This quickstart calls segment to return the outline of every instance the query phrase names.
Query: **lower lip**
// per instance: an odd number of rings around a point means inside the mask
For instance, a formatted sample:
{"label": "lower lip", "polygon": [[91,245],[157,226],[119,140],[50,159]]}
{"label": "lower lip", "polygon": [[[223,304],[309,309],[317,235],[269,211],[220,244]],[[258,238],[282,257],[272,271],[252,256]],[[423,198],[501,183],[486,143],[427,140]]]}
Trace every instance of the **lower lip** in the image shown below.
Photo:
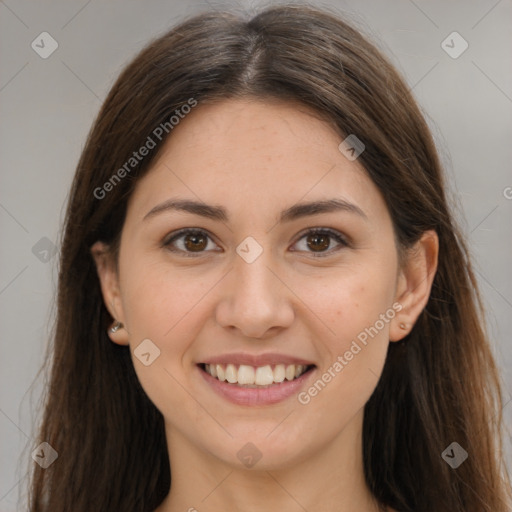
{"label": "lower lip", "polygon": [[291,381],[284,381],[265,388],[247,388],[221,381],[213,377],[199,366],[196,366],[204,379],[213,389],[217,393],[229,401],[238,405],[268,405],[280,402],[295,394],[297,394],[314,372],[315,368],[310,369],[298,378]]}

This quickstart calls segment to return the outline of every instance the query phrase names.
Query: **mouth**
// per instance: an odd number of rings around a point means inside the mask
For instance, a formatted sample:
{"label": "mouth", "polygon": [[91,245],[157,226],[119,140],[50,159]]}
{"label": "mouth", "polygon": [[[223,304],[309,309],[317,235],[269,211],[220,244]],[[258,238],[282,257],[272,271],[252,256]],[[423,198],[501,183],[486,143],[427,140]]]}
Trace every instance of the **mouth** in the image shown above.
{"label": "mouth", "polygon": [[295,381],[314,369],[316,365],[288,364],[278,364],[259,366],[254,366],[239,364],[214,364],[200,363],[198,366],[202,371],[218,381],[238,387],[243,388],[261,389],[270,388],[283,383]]}
{"label": "mouth", "polygon": [[314,378],[316,365],[292,364],[268,364],[264,366],[239,365],[230,363],[201,363],[196,366],[206,385],[216,394],[229,402],[241,406],[267,406],[285,401],[298,394]]}

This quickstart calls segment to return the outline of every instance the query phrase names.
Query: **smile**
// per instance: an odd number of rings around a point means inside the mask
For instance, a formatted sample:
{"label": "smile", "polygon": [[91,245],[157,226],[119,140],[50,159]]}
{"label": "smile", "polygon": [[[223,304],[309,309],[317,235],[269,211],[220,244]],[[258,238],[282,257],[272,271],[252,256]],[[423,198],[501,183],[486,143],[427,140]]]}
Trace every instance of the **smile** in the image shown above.
{"label": "smile", "polygon": [[232,363],[203,363],[196,366],[204,382],[215,394],[232,403],[241,406],[266,406],[280,402],[298,394],[315,375],[316,365],[292,364],[269,364],[262,366],[255,366],[244,364],[237,365]]}
{"label": "smile", "polygon": [[223,364],[204,364],[204,371],[221,382],[227,381],[228,383],[251,388],[264,388],[286,381],[292,381],[298,378],[314,366],[312,365],[279,364],[273,365],[268,365],[256,367],[247,365]]}

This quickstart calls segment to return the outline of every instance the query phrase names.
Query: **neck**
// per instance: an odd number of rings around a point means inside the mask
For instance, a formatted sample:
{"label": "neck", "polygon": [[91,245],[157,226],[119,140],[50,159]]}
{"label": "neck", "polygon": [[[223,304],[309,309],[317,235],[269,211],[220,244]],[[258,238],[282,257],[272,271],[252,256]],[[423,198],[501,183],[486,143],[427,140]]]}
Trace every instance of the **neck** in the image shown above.
{"label": "neck", "polygon": [[362,460],[362,410],[341,433],[314,453],[301,454],[285,466],[265,464],[264,455],[251,469],[235,466],[217,458],[193,444],[184,436],[167,426],[167,440],[170,454],[172,483],[170,493],[156,512],[166,512],[236,510],[252,512],[321,510],[325,512],[378,512],[382,510],[374,499],[365,482]]}

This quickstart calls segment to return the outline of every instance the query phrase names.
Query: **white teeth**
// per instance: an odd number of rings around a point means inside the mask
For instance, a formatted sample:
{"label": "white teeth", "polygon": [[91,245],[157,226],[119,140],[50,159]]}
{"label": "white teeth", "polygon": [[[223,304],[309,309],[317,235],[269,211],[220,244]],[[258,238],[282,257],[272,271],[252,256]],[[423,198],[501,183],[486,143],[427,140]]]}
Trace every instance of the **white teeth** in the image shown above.
{"label": "white teeth", "polygon": [[255,371],[253,367],[251,366],[244,365],[240,365],[239,369],[238,370],[238,379],[237,379],[239,384],[254,384],[255,382]]}
{"label": "white teeth", "polygon": [[230,383],[236,383],[238,377],[236,367],[232,364],[228,364],[226,368],[225,377],[226,375],[226,380]]}
{"label": "white teeth", "polygon": [[267,365],[268,366],[258,367],[256,371],[254,383],[261,386],[266,385],[272,384],[274,381],[274,377],[273,372],[271,366]]}
{"label": "white teeth", "polygon": [[274,371],[274,381],[277,383],[283,382],[285,379],[285,366],[282,364],[280,364],[275,366]]}
{"label": "white teeth", "polygon": [[220,365],[216,365],[217,378],[221,381],[225,381],[226,380],[224,368]]}
{"label": "white teeth", "polygon": [[226,381],[232,384],[237,384],[250,387],[267,386],[277,383],[282,383],[285,379],[291,381],[303,374],[308,367],[304,365],[290,365],[278,364],[274,366],[274,370],[269,364],[261,367],[255,367],[247,365],[241,365],[239,366],[232,364],[223,365],[219,364],[206,364],[205,369],[207,373],[221,381]]}
{"label": "white teeth", "polygon": [[285,372],[285,376],[288,381],[293,380],[295,376],[295,365],[288,365],[286,368]]}

